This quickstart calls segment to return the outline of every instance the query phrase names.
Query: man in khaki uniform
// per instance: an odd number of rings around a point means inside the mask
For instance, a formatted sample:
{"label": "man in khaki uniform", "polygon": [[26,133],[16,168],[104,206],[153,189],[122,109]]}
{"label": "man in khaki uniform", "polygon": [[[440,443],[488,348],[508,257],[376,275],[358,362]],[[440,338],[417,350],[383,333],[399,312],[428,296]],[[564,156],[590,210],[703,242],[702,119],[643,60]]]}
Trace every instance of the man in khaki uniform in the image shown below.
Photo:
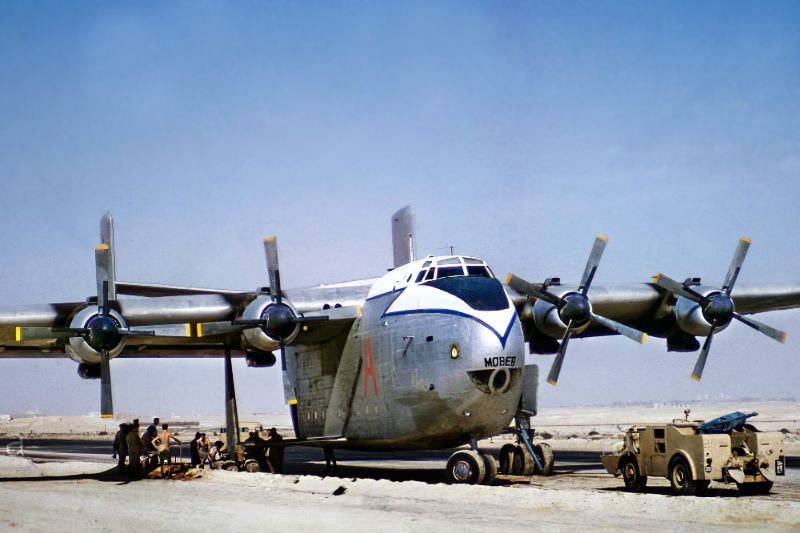
{"label": "man in khaki uniform", "polygon": [[133,476],[138,476],[141,472],[141,454],[143,447],[143,443],[139,431],[139,424],[138,420],[135,420],[125,437],[128,449],[129,463],[129,473]]}

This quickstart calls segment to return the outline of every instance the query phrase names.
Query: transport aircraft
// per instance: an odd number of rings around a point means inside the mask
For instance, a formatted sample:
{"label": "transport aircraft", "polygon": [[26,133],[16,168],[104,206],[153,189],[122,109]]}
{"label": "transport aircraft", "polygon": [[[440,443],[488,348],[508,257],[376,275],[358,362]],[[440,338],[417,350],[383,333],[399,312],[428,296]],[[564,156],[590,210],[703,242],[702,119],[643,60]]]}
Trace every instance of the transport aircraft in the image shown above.
{"label": "transport aircraft", "polygon": [[536,413],[538,366],[526,363],[526,353],[557,354],[546,381],[557,384],[570,339],[617,334],[643,343],[647,335],[664,338],[669,351],[701,351],[691,377],[700,381],[714,336],[736,320],[782,343],[787,335],[747,316],[754,313],[800,307],[800,283],[749,285],[736,283],[751,241],[741,238],[722,285],[704,284],[696,277],[680,282],[660,274],[648,282],[603,287],[593,283],[607,239],[598,235],[579,283],[565,283],[555,276],[535,284],[511,274],[502,283],[485,260],[465,255],[414,257],[414,217],[409,206],[392,215],[394,268],[380,277],[300,289],[282,289],[276,237],[264,238],[269,285],[253,291],[222,290],[117,281],[112,215],[101,218],[101,244],[95,248],[97,295],[83,301],[0,307],[0,358],[68,357],[75,361],[81,378],[101,380],[101,417],[113,416],[110,362],[116,358],[225,357],[228,434],[238,434],[230,357],[244,357],[250,367],[269,367],[280,361],[285,399],[291,412],[296,438],[288,443],[369,450],[445,449],[469,443],[472,449],[456,451],[447,463],[446,478],[453,483],[490,483],[498,469],[494,457],[477,450],[477,440],[500,433],[514,420],[520,444],[500,451],[500,468],[502,472],[547,473],[552,469],[552,455],[545,444],[531,444],[530,417]]}

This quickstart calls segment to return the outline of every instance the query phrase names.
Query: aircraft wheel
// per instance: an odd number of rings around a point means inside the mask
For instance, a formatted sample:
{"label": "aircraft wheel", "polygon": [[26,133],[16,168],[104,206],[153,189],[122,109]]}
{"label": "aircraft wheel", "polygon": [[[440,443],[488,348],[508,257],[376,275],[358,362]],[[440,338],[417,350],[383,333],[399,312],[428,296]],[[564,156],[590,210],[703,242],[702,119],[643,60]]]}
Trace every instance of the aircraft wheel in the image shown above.
{"label": "aircraft wheel", "polygon": [[669,470],[670,476],[670,481],[673,493],[677,495],[694,495],[697,489],[697,482],[693,480],[691,470],[686,460],[682,457],[676,457],[671,461]]}
{"label": "aircraft wheel", "polygon": [[640,492],[644,490],[647,482],[647,476],[642,476],[639,469],[636,459],[632,457],[624,457],[620,463],[620,469],[622,473],[623,480],[625,484],[626,490],[634,492]]}
{"label": "aircraft wheel", "polygon": [[484,460],[477,452],[470,450],[461,450],[452,454],[447,463],[446,472],[446,482],[450,484],[482,484],[486,472]]}
{"label": "aircraft wheel", "polygon": [[515,475],[526,476],[532,476],[535,470],[535,463],[528,451],[526,446],[522,445],[516,445],[515,450],[512,473]]}
{"label": "aircraft wheel", "polygon": [[225,462],[224,462],[221,468],[224,470],[234,472],[238,472],[239,468],[238,467],[234,461],[227,461]]}
{"label": "aircraft wheel", "polygon": [[515,445],[510,443],[502,446],[502,447],[499,453],[499,465],[498,472],[501,474],[511,474],[513,469],[514,458],[516,447]]}
{"label": "aircraft wheel", "polygon": [[769,494],[772,488],[773,483],[768,481],[766,482],[742,483],[736,485],[742,494],[755,495],[764,495]]}
{"label": "aircraft wheel", "polygon": [[541,475],[546,476],[552,475],[554,466],[554,455],[551,446],[545,442],[534,446],[534,452],[536,453],[537,457],[543,468]]}
{"label": "aircraft wheel", "polygon": [[245,469],[247,472],[252,473],[260,472],[260,468],[258,463],[255,461],[248,461],[245,465]]}
{"label": "aircraft wheel", "polygon": [[495,459],[491,454],[487,453],[481,453],[480,456],[483,460],[485,469],[485,475],[482,484],[487,485],[493,485],[496,478],[498,472],[498,468],[497,463]]}

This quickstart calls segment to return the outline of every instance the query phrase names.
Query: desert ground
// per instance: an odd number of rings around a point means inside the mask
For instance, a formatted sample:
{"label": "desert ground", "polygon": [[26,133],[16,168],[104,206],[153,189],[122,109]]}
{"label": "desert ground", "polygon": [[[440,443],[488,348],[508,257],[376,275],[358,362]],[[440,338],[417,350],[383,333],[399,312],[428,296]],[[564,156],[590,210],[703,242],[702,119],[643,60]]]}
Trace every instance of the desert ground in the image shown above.
{"label": "desert ground", "polygon": [[[432,454],[402,454],[386,457],[361,454],[341,455],[338,475],[326,476],[321,455],[297,455],[305,466],[288,469],[285,475],[204,471],[194,480],[132,480],[115,475],[107,444],[119,420],[104,421],[91,417],[30,417],[0,421],[0,436],[6,456],[0,456],[0,529],[9,531],[130,530],[147,523],[177,531],[211,531],[238,526],[256,531],[287,530],[344,531],[477,530],[696,530],[750,530],[797,531],[800,527],[800,471],[796,464],[800,451],[800,404],[793,402],[737,402],[733,404],[675,404],[599,407],[547,408],[534,419],[540,437],[550,443],[562,459],[554,476],[504,480],[495,486],[450,486],[439,482],[447,452]],[[707,497],[677,497],[670,495],[667,480],[651,480],[645,494],[624,493],[621,480],[606,473],[592,457],[612,448],[629,425],[683,418],[684,408],[691,408],[690,418],[712,418],[735,410],[760,412],[753,422],[759,429],[784,431],[790,468],[768,496],[740,496],[734,486],[714,483]],[[222,425],[219,417],[173,417],[185,435]],[[288,430],[286,415],[261,414],[240,417]],[[503,435],[480,443],[483,449],[495,450],[512,437]],[[54,446],[39,446],[50,439]],[[63,445],[73,439],[75,447]]]}

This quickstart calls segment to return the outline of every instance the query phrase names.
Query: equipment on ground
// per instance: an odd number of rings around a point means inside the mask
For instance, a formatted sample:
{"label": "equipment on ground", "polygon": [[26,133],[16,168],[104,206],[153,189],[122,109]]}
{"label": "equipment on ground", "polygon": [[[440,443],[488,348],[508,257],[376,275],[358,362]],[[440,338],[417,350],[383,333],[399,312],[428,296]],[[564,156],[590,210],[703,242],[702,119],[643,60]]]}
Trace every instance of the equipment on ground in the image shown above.
{"label": "equipment on ground", "polygon": [[785,476],[784,438],[780,432],[762,432],[746,422],[747,418],[757,415],[736,412],[708,422],[683,420],[675,420],[670,424],[659,424],[631,427],[625,435],[624,445],[618,453],[603,455],[601,459],[607,471],[616,476],[622,475],[626,490],[640,492],[645,489],[648,477],[664,477],[670,480],[672,491],[678,495],[691,495],[706,491],[712,481],[736,484],[743,494],[768,494],[777,476]]}

